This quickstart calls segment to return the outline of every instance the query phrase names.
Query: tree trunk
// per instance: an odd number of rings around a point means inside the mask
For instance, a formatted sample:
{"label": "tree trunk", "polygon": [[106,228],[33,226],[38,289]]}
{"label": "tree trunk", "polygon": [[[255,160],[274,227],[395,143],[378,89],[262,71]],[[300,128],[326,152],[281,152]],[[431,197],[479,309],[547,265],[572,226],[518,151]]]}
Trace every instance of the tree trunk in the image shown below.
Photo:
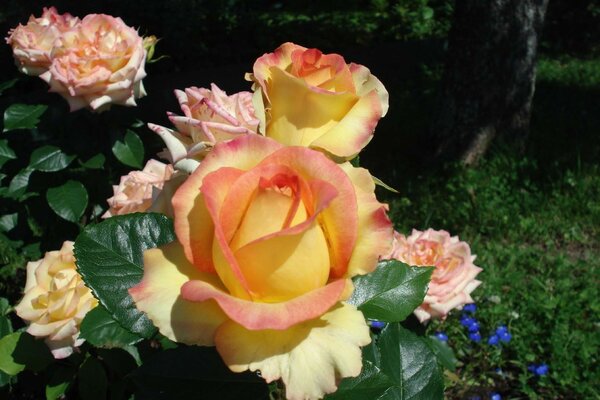
{"label": "tree trunk", "polygon": [[495,137],[500,136],[523,143],[529,130],[531,103],[534,91],[538,39],[542,27],[548,0],[456,0],[453,25],[449,35],[449,42],[442,89],[437,117],[432,125],[432,134],[436,156],[447,159],[458,159],[467,164],[474,164],[484,154]]}

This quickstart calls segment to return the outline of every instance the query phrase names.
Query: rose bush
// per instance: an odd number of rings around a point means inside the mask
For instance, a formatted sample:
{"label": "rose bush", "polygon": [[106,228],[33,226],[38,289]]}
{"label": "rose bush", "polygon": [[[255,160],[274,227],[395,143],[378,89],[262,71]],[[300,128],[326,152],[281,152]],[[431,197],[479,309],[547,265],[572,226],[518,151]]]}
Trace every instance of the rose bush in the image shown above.
{"label": "rose bush", "polygon": [[72,111],[86,107],[94,111],[103,111],[112,104],[132,106],[136,105],[135,99],[145,95],[142,79],[146,76],[145,69],[145,52],[142,39],[134,28],[129,27],[119,18],[101,14],[89,14],[73,28],[63,33],[57,40],[51,53],[51,63],[48,70],[39,76],[50,85],[50,91],[59,93],[68,101]]}
{"label": "rose bush", "polygon": [[362,363],[360,347],[370,343],[369,330],[362,313],[344,302],[352,292],[351,277],[373,271],[381,255],[390,253],[393,232],[384,205],[375,200],[373,180],[367,170],[352,167],[349,163],[338,165],[319,152],[303,147],[286,147],[273,140],[257,135],[245,135],[231,141],[219,143],[173,196],[175,234],[178,240],[160,248],[144,251],[144,278],[129,291],[139,310],[146,312],[163,335],[175,341],[191,344],[215,346],[232,371],[258,370],[268,382],[281,378],[286,385],[287,396],[291,399],[316,399],[335,390],[340,378],[359,375]]}
{"label": "rose bush", "polygon": [[76,269],[75,260],[73,253],[73,242],[65,241],[60,251],[52,251],[45,254],[44,258],[27,264],[27,279],[24,291],[24,297],[15,308],[17,315],[28,323],[27,333],[44,339],[56,359],[66,358],[72,353],[74,348],[82,344],[83,340],[79,338],[79,330],[80,324],[85,315],[99,303],[84,284]]}
{"label": "rose bush", "polygon": [[161,136],[167,146],[166,158],[179,168],[191,172],[198,166],[199,162],[216,143],[234,138],[241,134],[247,134],[256,133],[259,121],[255,116],[254,108],[252,104],[252,94],[248,92],[240,92],[229,96],[215,84],[211,84],[211,89],[192,87],[181,90],[175,90],[175,95],[180,105],[184,115],[180,116],[174,113],[168,112],[169,119],[174,124],[176,131],[154,124],[148,124],[149,128]]}
{"label": "rose bush", "polygon": [[107,200],[110,207],[102,217],[107,218],[116,215],[122,215],[137,212],[147,211],[153,205],[153,200],[157,198],[165,183],[171,179],[174,171],[172,166],[155,160],[151,159],[146,164],[143,170],[139,171],[132,171],[127,175],[121,177],[119,185],[113,185],[113,189],[114,195]]}
{"label": "rose bush", "polygon": [[451,237],[448,232],[429,229],[425,231],[413,230],[410,236],[406,237],[400,233],[395,232],[393,249],[388,258],[395,259],[414,266],[431,266],[435,267],[424,303],[413,312],[420,321],[424,322],[432,318],[444,319],[451,310],[473,302],[470,293],[482,283],[475,277],[483,270],[472,263],[476,257],[472,255],[468,244],[462,241],[456,236]]}
{"label": "rose bush", "polygon": [[335,54],[322,54],[318,49],[310,49],[291,43],[285,43],[272,53],[265,54],[255,62],[252,73],[247,77],[254,82],[256,114],[261,121],[261,133],[284,144],[306,146],[325,151],[335,156],[348,159],[356,155],[371,139],[378,120],[388,112],[388,93],[382,83],[364,66],[352,63],[347,64],[342,56]]}
{"label": "rose bush", "polygon": [[78,23],[79,19],[67,13],[60,15],[54,6],[49,8],[44,8],[41,17],[37,18],[32,15],[26,25],[19,24],[17,27],[9,31],[6,41],[12,48],[15,61],[19,71],[28,75],[37,76],[47,71],[51,63],[51,53],[56,41],[62,33],[70,29]]}

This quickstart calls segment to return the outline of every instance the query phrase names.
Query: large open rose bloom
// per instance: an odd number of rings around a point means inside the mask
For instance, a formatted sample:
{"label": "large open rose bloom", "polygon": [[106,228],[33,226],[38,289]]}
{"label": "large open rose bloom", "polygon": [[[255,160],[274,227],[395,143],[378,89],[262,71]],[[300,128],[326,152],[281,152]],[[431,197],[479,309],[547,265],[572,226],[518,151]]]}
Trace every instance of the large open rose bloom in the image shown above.
{"label": "large open rose bloom", "polygon": [[254,102],[257,114],[261,122],[261,133],[287,145],[309,146],[316,149],[324,150],[335,156],[348,159],[359,153],[362,148],[371,140],[375,128],[380,118],[386,114],[388,107],[388,94],[382,83],[364,66],[352,63],[347,64],[342,56],[335,54],[322,54],[318,49],[310,49],[291,43],[285,43],[272,53],[268,53],[257,59],[253,68],[253,74],[248,77],[254,81],[255,97]]}
{"label": "large open rose bloom", "polygon": [[51,63],[51,53],[56,41],[62,33],[70,29],[78,23],[79,19],[68,14],[58,14],[56,8],[52,7],[48,8],[44,8],[41,16],[37,18],[31,15],[26,25],[19,24],[18,26],[10,31],[6,41],[12,48],[16,64],[20,71],[28,75],[37,76],[47,71]]}
{"label": "large open rose bloom", "polygon": [[183,116],[168,112],[169,119],[175,125],[176,131],[154,124],[148,124],[149,128],[159,134],[167,146],[167,158],[179,169],[191,172],[198,166],[200,161],[213,147],[217,143],[235,138],[241,134],[247,134],[256,133],[259,122],[255,115],[254,108],[252,104],[252,94],[248,92],[241,92],[228,95],[215,84],[211,84],[211,89],[192,87],[181,90],[175,90],[175,95],[181,107]]}
{"label": "large open rose bloom", "polygon": [[375,199],[373,179],[366,170],[352,167],[349,163],[338,165],[319,152],[303,147],[286,147],[273,140],[257,135],[245,135],[240,138],[218,144],[173,196],[174,224],[178,241],[144,253],[144,278],[130,292],[138,308],[147,313],[162,334],[173,340],[189,344],[215,346],[232,371],[258,370],[268,382],[281,378],[286,383],[288,399],[316,399],[335,390],[340,378],[359,375],[362,365],[360,347],[370,343],[369,330],[362,314],[354,306],[344,303],[352,291],[351,277],[373,271],[381,255],[389,253],[392,241],[392,229],[383,205]]}
{"label": "large open rose bloom", "polygon": [[63,33],[57,41],[51,55],[52,61],[48,71],[39,76],[50,85],[50,91],[59,93],[68,101],[72,111],[86,107],[94,111],[103,111],[113,104],[136,106],[135,99],[145,95],[142,79],[146,76],[145,69],[145,52],[142,39],[134,28],[129,27],[119,18],[101,14],[89,14],[72,29]]}
{"label": "large open rose bloom", "polygon": [[468,244],[462,241],[456,236],[451,237],[448,232],[429,229],[424,231],[413,230],[411,235],[407,237],[396,232],[394,236],[394,247],[388,258],[396,259],[412,266],[434,266],[435,270],[433,272],[428,291],[423,304],[416,309],[414,313],[420,321],[424,322],[432,318],[444,319],[451,310],[473,302],[470,294],[482,283],[475,277],[483,270],[472,263],[476,257],[472,255]]}
{"label": "large open rose bloom", "polygon": [[139,171],[132,171],[127,175],[121,177],[119,185],[113,185],[113,196],[107,200],[110,207],[101,218],[107,218],[116,215],[122,215],[137,212],[143,212],[148,210],[153,205],[153,201],[157,198],[165,183],[171,179],[174,171],[172,166],[155,160],[151,159],[146,164],[143,170]]}
{"label": "large open rose bloom", "polygon": [[27,263],[27,277],[23,299],[15,308],[17,315],[28,323],[27,332],[34,336],[43,338],[56,359],[68,357],[72,353],[74,348],[82,344],[84,340],[79,338],[79,330],[80,324],[86,314],[98,304],[97,300],[93,297],[90,289],[86,287],[76,269],[73,253],[73,242],[66,241],[60,250],[47,252],[42,260]]}

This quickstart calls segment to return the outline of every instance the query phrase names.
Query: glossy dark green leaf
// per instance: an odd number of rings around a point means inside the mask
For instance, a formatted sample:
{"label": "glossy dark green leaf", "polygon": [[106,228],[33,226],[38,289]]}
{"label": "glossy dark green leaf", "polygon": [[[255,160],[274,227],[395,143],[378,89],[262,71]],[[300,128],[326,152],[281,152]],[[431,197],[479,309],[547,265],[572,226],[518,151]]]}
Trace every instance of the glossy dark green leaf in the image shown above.
{"label": "glossy dark green leaf", "polygon": [[7,315],[11,310],[11,307],[9,302],[8,299],[1,297],[0,298],[0,315],[5,316],[3,315]]}
{"label": "glossy dark green leaf", "polygon": [[422,303],[427,290],[433,268],[427,267],[410,267],[396,260],[386,260],[380,262],[376,270],[367,275],[359,276],[354,279],[355,289],[349,302],[355,305],[364,313],[367,318],[388,322],[395,322],[403,320],[414,311],[414,309]]}
{"label": "glossy dark green leaf", "polygon": [[434,400],[443,399],[443,379],[435,356],[426,343],[426,339],[418,336],[398,323],[388,325],[381,333],[378,342],[381,354],[380,370],[394,382],[394,387],[386,393],[386,399],[411,400]]}
{"label": "glossy dark green leaf", "polygon": [[146,315],[138,310],[128,292],[129,288],[140,282],[143,275],[143,250],[157,247],[175,240],[171,220],[162,214],[150,213],[139,213],[108,218],[99,224],[86,227],[75,241],[75,254],[79,271],[85,282],[92,290],[100,302],[123,327],[146,338],[152,337],[156,330]]}
{"label": "glossy dark green leaf", "polygon": [[17,129],[31,129],[36,127],[42,114],[46,111],[47,107],[46,105],[36,105],[14,104],[6,109],[4,113],[4,127],[3,131],[5,132]]}
{"label": "glossy dark green leaf", "polygon": [[100,362],[95,358],[90,356],[81,365],[78,372],[78,387],[79,397],[83,400],[106,400],[108,381],[105,370]]}
{"label": "glossy dark green leaf", "polygon": [[88,204],[88,194],[86,189],[79,181],[70,180],[60,186],[48,189],[46,196],[47,201],[51,209],[60,217],[68,221],[76,223],[82,216]]}
{"label": "glossy dark green leaf", "polygon": [[202,388],[202,398],[225,400],[252,399],[261,399],[268,400],[268,388],[265,382],[255,374],[249,372],[243,373],[233,373],[227,368],[214,348],[210,347],[182,346],[175,349],[166,350],[156,354],[135,371],[132,375],[133,380],[137,388],[135,393],[140,397],[146,399],[159,399],[196,398],[200,387]]}
{"label": "glossy dark green leaf", "polygon": [[12,214],[8,214],[1,216],[0,217],[0,231],[7,232],[11,230],[15,227],[16,227],[18,220],[18,213],[10,213]]}
{"label": "glossy dark green leaf", "polygon": [[433,336],[426,338],[426,342],[435,355],[437,359],[441,364],[445,368],[453,372],[454,372],[456,368],[456,364],[457,360],[451,347],[445,342],[439,340]]}
{"label": "glossy dark green leaf", "polygon": [[8,142],[7,140],[0,140],[0,167],[2,167],[7,161],[12,159],[16,159],[17,157],[14,151],[9,147]]}
{"label": "glossy dark green leaf", "polygon": [[67,167],[72,162],[75,157],[67,155],[61,151],[58,147],[47,145],[34,150],[31,155],[28,168],[34,170],[46,172],[52,172],[59,171]]}
{"label": "glossy dark green leaf", "polygon": [[32,336],[25,332],[17,332],[4,336],[0,341],[0,370],[10,375],[15,375],[27,368],[33,371],[41,371],[54,360],[48,348],[42,340],[37,340]]}
{"label": "glossy dark green leaf", "polygon": [[4,91],[14,86],[18,80],[18,78],[13,78],[15,79],[10,80],[0,83],[0,95],[3,94]]}
{"label": "glossy dark green leaf", "polygon": [[142,337],[127,330],[118,323],[105,308],[100,305],[87,313],[80,326],[81,333],[81,337],[85,339],[91,344],[97,347],[113,348],[114,347],[122,347],[134,344],[142,340]]}
{"label": "glossy dark green leaf", "polygon": [[136,133],[130,130],[127,130],[122,141],[117,139],[112,148],[112,152],[119,161],[128,166],[139,168],[141,169],[144,156],[144,147],[142,141]]}
{"label": "glossy dark green leaf", "polygon": [[84,168],[93,169],[100,169],[104,168],[105,158],[104,154],[99,153],[84,162],[80,162],[80,163]]}
{"label": "glossy dark green leaf", "polygon": [[336,392],[326,397],[329,400],[355,400],[378,399],[382,399],[386,391],[390,390],[394,385],[393,381],[386,375],[381,372],[380,368],[373,363],[365,360],[363,366],[361,373],[357,378],[343,379]]}
{"label": "glossy dark green leaf", "polygon": [[33,170],[27,168],[22,170],[13,177],[9,185],[7,194],[11,197],[16,198],[20,197],[26,193],[29,180],[31,174]]}

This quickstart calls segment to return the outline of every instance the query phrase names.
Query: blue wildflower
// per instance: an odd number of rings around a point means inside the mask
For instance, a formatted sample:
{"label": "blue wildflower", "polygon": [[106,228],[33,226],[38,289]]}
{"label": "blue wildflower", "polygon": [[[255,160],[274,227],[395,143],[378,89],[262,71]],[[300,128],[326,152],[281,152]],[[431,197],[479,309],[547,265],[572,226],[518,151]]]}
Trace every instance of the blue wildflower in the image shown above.
{"label": "blue wildflower", "polygon": [[467,327],[474,323],[474,322],[478,322],[475,319],[465,314],[464,313],[461,317],[460,321],[461,325]]}
{"label": "blue wildflower", "polygon": [[478,322],[474,320],[468,327],[469,332],[475,332],[479,331],[479,328],[480,326]]}
{"label": "blue wildflower", "polygon": [[529,372],[535,373],[537,366],[534,364],[530,364],[527,368]]}
{"label": "blue wildflower", "polygon": [[535,372],[538,376],[545,376],[548,372],[549,368],[547,364],[541,364],[536,367]]}
{"label": "blue wildflower", "polygon": [[371,321],[369,321],[371,327],[375,329],[382,329],[385,327],[386,323],[381,321],[373,320]]}
{"label": "blue wildflower", "polygon": [[493,335],[489,337],[488,342],[489,345],[498,345],[499,341],[499,337],[497,335]]}
{"label": "blue wildflower", "polygon": [[437,332],[435,335],[435,336],[439,341],[443,342],[447,342],[448,340],[448,336],[443,332]]}
{"label": "blue wildflower", "polygon": [[506,333],[508,333],[508,328],[504,325],[500,325],[496,330],[496,335],[501,336]]}
{"label": "blue wildflower", "polygon": [[511,341],[512,337],[512,335],[508,332],[507,332],[499,336],[501,341],[505,343],[509,343]]}
{"label": "blue wildflower", "polygon": [[480,342],[481,340],[481,334],[478,332],[473,332],[469,334],[470,341],[471,340],[475,342]]}
{"label": "blue wildflower", "polygon": [[496,393],[492,393],[491,397],[489,398],[492,400],[501,400],[502,398],[500,394]]}
{"label": "blue wildflower", "polygon": [[469,304],[468,304],[463,307],[463,311],[469,313],[473,314],[476,312],[477,308],[475,304],[473,303]]}

